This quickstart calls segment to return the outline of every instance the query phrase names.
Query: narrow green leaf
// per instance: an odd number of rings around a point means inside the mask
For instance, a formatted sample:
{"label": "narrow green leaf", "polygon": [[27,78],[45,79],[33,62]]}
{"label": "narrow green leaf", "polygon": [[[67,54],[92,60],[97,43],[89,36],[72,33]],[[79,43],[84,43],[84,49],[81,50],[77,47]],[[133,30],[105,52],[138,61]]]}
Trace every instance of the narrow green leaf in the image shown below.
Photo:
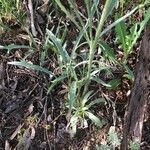
{"label": "narrow green leaf", "polygon": [[111,85],[106,83],[102,80],[99,78],[95,77],[91,77],[90,79],[100,84],[101,84],[106,87],[111,87]]}
{"label": "narrow green leaf", "polygon": [[55,0],[55,1],[60,8],[72,22],[76,25],[79,30],[81,29],[74,17],[74,16],[70,14],[70,13],[63,5],[60,0]]}
{"label": "narrow green leaf", "polygon": [[[77,37],[74,45],[72,50],[71,57],[73,60],[76,56],[76,51],[79,47],[80,42],[83,37],[85,32],[83,31],[85,30],[80,30],[80,31]],[[87,29],[87,25],[85,25],[86,30]]]}
{"label": "narrow green leaf", "polygon": [[47,29],[47,33],[49,37],[55,45],[56,46],[59,53],[62,57],[65,64],[66,63],[70,61],[70,57],[69,57],[68,53],[62,45],[62,44],[61,40],[56,37],[51,31]]}
{"label": "narrow green leaf", "polygon": [[82,101],[82,105],[84,106],[89,99],[91,95],[93,92],[94,91],[89,91],[84,97]]}
{"label": "narrow green leaf", "polygon": [[119,79],[112,79],[111,81],[106,84],[110,85],[111,86],[106,88],[110,89],[115,89],[121,82],[121,80]]}
{"label": "narrow green leaf", "polygon": [[[123,50],[125,53],[126,55],[128,50],[126,43],[127,30],[126,27],[124,20],[122,21],[115,26],[115,30],[117,39],[119,44],[121,44],[123,48]],[[119,14],[116,14],[116,19],[120,18],[119,17]]]}
{"label": "narrow green leaf", "polygon": [[[77,26],[78,25],[74,24],[78,27],[79,31],[83,30],[85,34],[85,36],[84,36],[88,42],[89,44],[90,41],[88,33],[86,29],[86,27],[87,23],[85,21],[84,23],[83,17],[86,21],[87,19],[79,10],[77,4],[73,1],[75,0],[67,0],[70,5],[70,7],[72,7],[73,8],[74,16],[76,16],[76,19],[79,20],[75,22],[79,25]],[[74,21],[73,23],[75,23]]]}
{"label": "narrow green leaf", "polygon": [[10,49],[8,50],[15,49],[24,48],[28,48],[28,49],[32,47],[28,46],[22,45],[17,45],[11,44],[7,46],[4,46],[0,45],[0,49]]}
{"label": "narrow green leaf", "polygon": [[13,61],[15,62],[7,62],[9,63],[7,64],[20,66],[35,70],[43,72],[51,76],[50,77],[51,79],[54,75],[51,71],[47,70],[47,69],[40,66],[31,64],[24,61],[19,61],[21,62],[17,61]]}
{"label": "narrow green leaf", "polygon": [[102,10],[102,14],[99,21],[96,31],[96,33],[93,45],[93,49],[95,49],[95,47],[99,38],[100,37],[102,33],[102,29],[105,22],[107,18],[112,11],[114,7],[116,2],[118,1],[116,0],[106,0],[103,11]]}
{"label": "narrow green leaf", "polygon": [[111,75],[112,73],[110,69],[111,68],[107,66],[103,66],[98,69],[94,70],[91,74],[91,76],[94,76],[104,70],[110,73]]}
{"label": "narrow green leaf", "polygon": [[69,107],[69,111],[70,113],[73,108],[74,103],[76,99],[77,83],[76,81],[73,81],[71,85],[70,86],[69,92],[68,95],[68,101]]}
{"label": "narrow green leaf", "polygon": [[106,56],[111,60],[114,62],[117,62],[117,58],[112,48],[110,48],[110,46],[106,43],[102,41],[100,41],[100,47],[102,48],[105,55],[103,56]]}
{"label": "narrow green leaf", "polygon": [[[138,25],[140,25],[140,23],[137,23],[133,24],[133,25],[130,30],[130,36],[132,40],[132,42],[137,35],[138,33]],[[141,22],[141,24],[142,24],[142,23]]]}
{"label": "narrow green leaf", "polygon": [[8,50],[8,54],[12,49],[32,49],[30,48],[32,47],[23,45],[19,45],[9,44],[11,45],[4,46],[0,45],[0,49],[4,49]]}
{"label": "narrow green leaf", "polygon": [[112,15],[112,10],[117,6],[118,0],[110,0],[108,8],[106,17],[108,17],[111,13]]}
{"label": "narrow green leaf", "polygon": [[125,77],[132,81],[134,81],[134,75],[132,70],[126,65],[124,65],[125,71],[126,69],[126,74],[123,75],[123,77]]}
{"label": "narrow green leaf", "polygon": [[87,116],[88,116],[90,120],[93,120],[91,121],[97,125],[97,126],[102,127],[103,123],[102,125],[102,121],[100,121],[100,119],[91,113],[92,112],[87,111],[85,112]]}
{"label": "narrow green leaf", "polygon": [[103,98],[99,98],[94,100],[89,104],[85,106],[89,109],[91,106],[92,106],[96,104],[103,103],[105,103],[107,101]]}
{"label": "narrow green leaf", "polygon": [[63,75],[53,80],[52,83],[48,89],[47,93],[48,93],[57,85],[64,80],[67,76]]}
{"label": "narrow green leaf", "polygon": [[101,32],[100,36],[101,36],[107,32],[114,27],[119,23],[124,20],[130,16],[136,11],[139,9],[139,6],[136,7],[128,13],[117,20],[108,26]]}

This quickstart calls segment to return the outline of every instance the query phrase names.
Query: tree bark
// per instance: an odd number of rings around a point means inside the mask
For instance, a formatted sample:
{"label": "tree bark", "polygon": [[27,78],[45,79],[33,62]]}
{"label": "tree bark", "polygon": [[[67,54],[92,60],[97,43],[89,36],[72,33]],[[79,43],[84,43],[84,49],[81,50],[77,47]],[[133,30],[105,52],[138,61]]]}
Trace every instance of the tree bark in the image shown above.
{"label": "tree bark", "polygon": [[136,65],[135,78],[132,89],[131,94],[130,100],[125,114],[125,118],[123,132],[123,138],[121,146],[121,150],[128,150],[129,148],[129,143],[132,141],[136,141],[141,142],[143,124],[144,120],[144,116],[146,112],[148,103],[149,100],[150,102],[150,24],[149,24],[146,29],[143,37],[139,53],[139,59]]}

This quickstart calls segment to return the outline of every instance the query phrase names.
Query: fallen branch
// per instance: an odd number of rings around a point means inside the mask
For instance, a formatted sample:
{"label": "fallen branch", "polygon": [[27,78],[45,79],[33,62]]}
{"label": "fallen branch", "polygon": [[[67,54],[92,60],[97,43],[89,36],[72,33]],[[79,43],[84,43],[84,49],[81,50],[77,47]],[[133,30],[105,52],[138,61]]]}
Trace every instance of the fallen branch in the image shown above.
{"label": "fallen branch", "polygon": [[126,111],[124,124],[123,135],[122,145],[121,146],[121,150],[128,150],[129,148],[129,143],[132,141],[141,143],[143,124],[144,120],[144,116],[145,114],[147,109],[148,101],[150,101],[150,24],[146,29],[141,45],[140,51],[139,54],[139,60],[137,63],[136,67],[135,80],[132,88],[131,97],[129,102],[128,107]]}

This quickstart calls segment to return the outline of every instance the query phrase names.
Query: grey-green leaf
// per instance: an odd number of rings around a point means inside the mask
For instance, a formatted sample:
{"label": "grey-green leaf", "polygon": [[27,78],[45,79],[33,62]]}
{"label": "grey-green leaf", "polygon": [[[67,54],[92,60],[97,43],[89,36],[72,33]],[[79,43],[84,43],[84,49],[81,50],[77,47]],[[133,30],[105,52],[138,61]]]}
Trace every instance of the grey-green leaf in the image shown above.
{"label": "grey-green leaf", "polygon": [[111,85],[106,83],[102,80],[99,78],[95,77],[91,77],[90,79],[100,84],[101,84],[106,87],[111,87]]}
{"label": "grey-green leaf", "polygon": [[70,61],[70,58],[67,51],[66,50],[62,45],[61,40],[56,37],[51,31],[47,29],[47,33],[49,37],[54,44],[56,46],[59,53],[63,59],[64,63],[66,63]]}
{"label": "grey-green leaf", "polygon": [[63,75],[53,80],[52,83],[49,88],[47,93],[48,93],[58,84],[64,80],[67,76]]}
{"label": "grey-green leaf", "polygon": [[11,62],[7,62],[9,63],[7,64],[20,66],[35,70],[43,72],[49,75],[50,75],[50,77],[51,79],[54,75],[52,72],[47,69],[40,66],[31,64],[24,61],[15,61]]}
{"label": "grey-green leaf", "polygon": [[70,113],[73,108],[74,103],[76,99],[77,83],[76,81],[73,81],[71,84],[68,95],[68,101],[69,107],[69,111]]}
{"label": "grey-green leaf", "polygon": [[7,49],[8,50],[8,54],[12,49],[31,49],[31,47],[29,46],[23,45],[19,45],[9,44],[11,45],[4,46],[0,45],[0,49]]}
{"label": "grey-green leaf", "polygon": [[[115,26],[116,37],[118,38],[118,43],[122,45],[124,52],[127,53],[128,47],[127,49],[126,39],[127,33],[126,26],[124,20],[122,21]],[[116,14],[116,20],[120,17],[119,14]]]}
{"label": "grey-green leaf", "polygon": [[105,103],[107,101],[103,98],[98,98],[92,101],[91,102],[91,103],[86,106],[88,109],[92,106],[96,104],[103,103]]}
{"label": "grey-green leaf", "polygon": [[102,125],[103,125],[101,120],[90,112],[88,111],[85,112],[87,116],[88,116],[90,120],[93,120],[91,121],[97,125],[97,126],[102,127]]}
{"label": "grey-green leaf", "polygon": [[87,94],[83,97],[82,103],[83,107],[89,99],[91,94],[94,92],[92,91],[87,92],[89,93],[85,93]]}
{"label": "grey-green leaf", "polygon": [[112,48],[110,48],[110,46],[106,43],[102,41],[100,41],[100,47],[102,48],[105,55],[106,56],[114,62],[117,62],[117,59],[115,54]]}
{"label": "grey-green leaf", "polygon": [[109,89],[115,89],[121,82],[121,80],[119,79],[113,79],[107,83],[110,87],[106,87]]}

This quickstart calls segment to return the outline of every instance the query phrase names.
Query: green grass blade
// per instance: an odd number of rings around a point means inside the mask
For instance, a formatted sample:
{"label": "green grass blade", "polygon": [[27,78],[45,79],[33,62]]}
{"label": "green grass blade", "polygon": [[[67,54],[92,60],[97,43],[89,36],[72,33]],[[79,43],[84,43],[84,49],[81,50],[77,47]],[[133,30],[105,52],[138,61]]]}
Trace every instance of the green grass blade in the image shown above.
{"label": "green grass blade", "polygon": [[110,12],[109,8],[112,3],[110,2],[113,2],[113,5],[115,1],[107,0],[106,0],[103,11],[102,10],[102,14],[98,23],[97,29],[96,30],[96,34],[94,40],[91,42],[90,43],[89,57],[88,66],[87,78],[90,79],[90,76],[92,68],[92,62],[94,58],[95,50],[99,40],[102,30],[104,24]]}
{"label": "green grass blade", "polygon": [[93,22],[92,22],[94,15],[97,10],[99,2],[98,0],[94,0],[93,2],[86,0],[84,0],[84,2],[86,6],[88,17],[88,22],[89,32],[89,36],[92,42],[93,38],[92,30],[93,26]]}
{"label": "green grass blade", "polygon": [[83,15],[79,10],[77,4],[72,0],[68,0],[68,2],[70,5],[72,7],[77,19],[79,20],[77,21],[81,24],[80,25],[78,24],[80,27],[80,31],[83,30],[85,34],[85,37],[89,44],[90,40],[90,38],[88,34],[87,29],[85,28],[87,23],[84,23],[84,20],[82,17],[86,18],[85,19],[86,20],[88,19],[84,16]]}
{"label": "green grass blade", "polygon": [[111,14],[112,14],[113,9],[116,7],[119,0],[110,0],[110,1],[109,5],[107,9],[106,18]]}
{"label": "green grass blade", "polygon": [[[117,36],[118,43],[122,45],[123,50],[125,54],[126,56],[127,54],[128,49],[126,43],[127,45],[126,40],[127,32],[125,23],[126,22],[122,21],[116,25],[115,28],[116,38]],[[117,15],[116,13],[116,19],[120,18],[119,17],[118,13]]]}
{"label": "green grass blade", "polygon": [[100,46],[103,50],[104,54],[104,57],[109,57],[107,58],[114,62],[114,64],[118,63],[116,55],[113,50],[114,49],[110,48],[108,44],[102,41],[100,41]]}
{"label": "green grass blade", "polygon": [[127,78],[133,82],[134,80],[134,75],[132,70],[125,64],[123,65],[126,71],[126,73],[122,76],[126,78]]}
{"label": "green grass blade", "polygon": [[84,97],[83,96],[82,102],[83,107],[89,99],[91,94],[93,93],[93,91],[89,91],[89,93],[88,91]]}
{"label": "green grass blade", "polygon": [[89,104],[85,106],[89,109],[91,106],[92,106],[96,104],[103,103],[103,104],[107,101],[103,98],[99,98],[94,100]]}
{"label": "green grass blade", "polygon": [[84,32],[85,31],[81,30],[78,37],[77,38],[75,42],[74,46],[72,50],[71,57],[73,60],[76,56],[76,51],[78,47],[83,36]]}
{"label": "green grass blade", "polygon": [[106,83],[102,80],[99,78],[95,77],[91,77],[90,79],[106,87],[110,87],[111,89],[111,85],[110,85]]}
{"label": "green grass blade", "polygon": [[71,84],[68,95],[68,99],[69,109],[70,114],[72,110],[76,99],[77,86],[77,82],[75,81],[74,80]]}
{"label": "green grass blade", "polygon": [[108,89],[115,89],[117,86],[118,88],[118,86],[121,82],[121,80],[119,79],[113,79],[106,84],[110,85],[111,86],[106,88]]}
{"label": "green grass blade", "polygon": [[31,45],[33,44],[34,48],[35,47],[38,51],[39,47],[34,38],[32,34],[29,30],[28,28],[25,28],[27,33],[28,33],[29,36],[31,40],[32,44]]}
{"label": "green grass blade", "polygon": [[50,77],[51,79],[54,75],[51,71],[47,70],[47,69],[40,66],[31,64],[24,61],[19,61],[21,62],[17,61],[12,61],[14,62],[8,62],[8,64],[13,65],[15,65],[24,67],[35,70],[43,72],[51,76]]}
{"label": "green grass blade", "polygon": [[87,117],[88,116],[90,120],[93,120],[91,121],[97,125],[97,126],[102,127],[103,124],[102,123],[99,118],[92,114],[91,112],[87,111],[86,112]]}
{"label": "green grass blade", "polygon": [[47,33],[49,37],[55,45],[56,46],[59,53],[62,57],[65,64],[66,63],[70,61],[70,57],[69,57],[68,53],[62,45],[62,44],[61,40],[56,37],[51,31],[47,29]]}
{"label": "green grass blade", "polygon": [[116,4],[117,0],[106,0],[103,11],[102,10],[102,14],[99,22],[98,25],[96,32],[95,38],[94,41],[93,48],[95,49],[97,42],[101,34],[101,33],[104,23],[111,12]]}
{"label": "green grass blade", "polygon": [[114,22],[108,26],[101,32],[100,36],[102,36],[103,35],[114,27],[119,23],[124,20],[130,16],[134,13],[135,13],[135,10],[136,12],[139,8],[139,6],[136,7],[128,13]]}
{"label": "green grass blade", "polygon": [[75,17],[70,14],[70,13],[63,5],[60,1],[61,0],[55,0],[55,1],[60,8],[72,22],[76,25],[79,30],[81,30],[81,28],[78,24],[74,18]]}
{"label": "green grass blade", "polygon": [[0,45],[0,49],[4,50],[2,49],[4,49],[8,50],[8,54],[11,50],[16,49],[32,49],[30,48],[32,47],[23,45],[19,45],[9,44],[11,45],[4,46]]}
{"label": "green grass blade", "polygon": [[91,74],[91,76],[94,76],[99,73],[103,70],[104,70],[110,73],[111,75],[112,73],[110,69],[111,68],[107,66],[103,66],[98,69],[94,70]]}
{"label": "green grass blade", "polygon": [[67,78],[67,76],[63,75],[53,80],[52,83],[48,89],[47,94],[57,85],[61,82],[64,81],[65,78]]}

